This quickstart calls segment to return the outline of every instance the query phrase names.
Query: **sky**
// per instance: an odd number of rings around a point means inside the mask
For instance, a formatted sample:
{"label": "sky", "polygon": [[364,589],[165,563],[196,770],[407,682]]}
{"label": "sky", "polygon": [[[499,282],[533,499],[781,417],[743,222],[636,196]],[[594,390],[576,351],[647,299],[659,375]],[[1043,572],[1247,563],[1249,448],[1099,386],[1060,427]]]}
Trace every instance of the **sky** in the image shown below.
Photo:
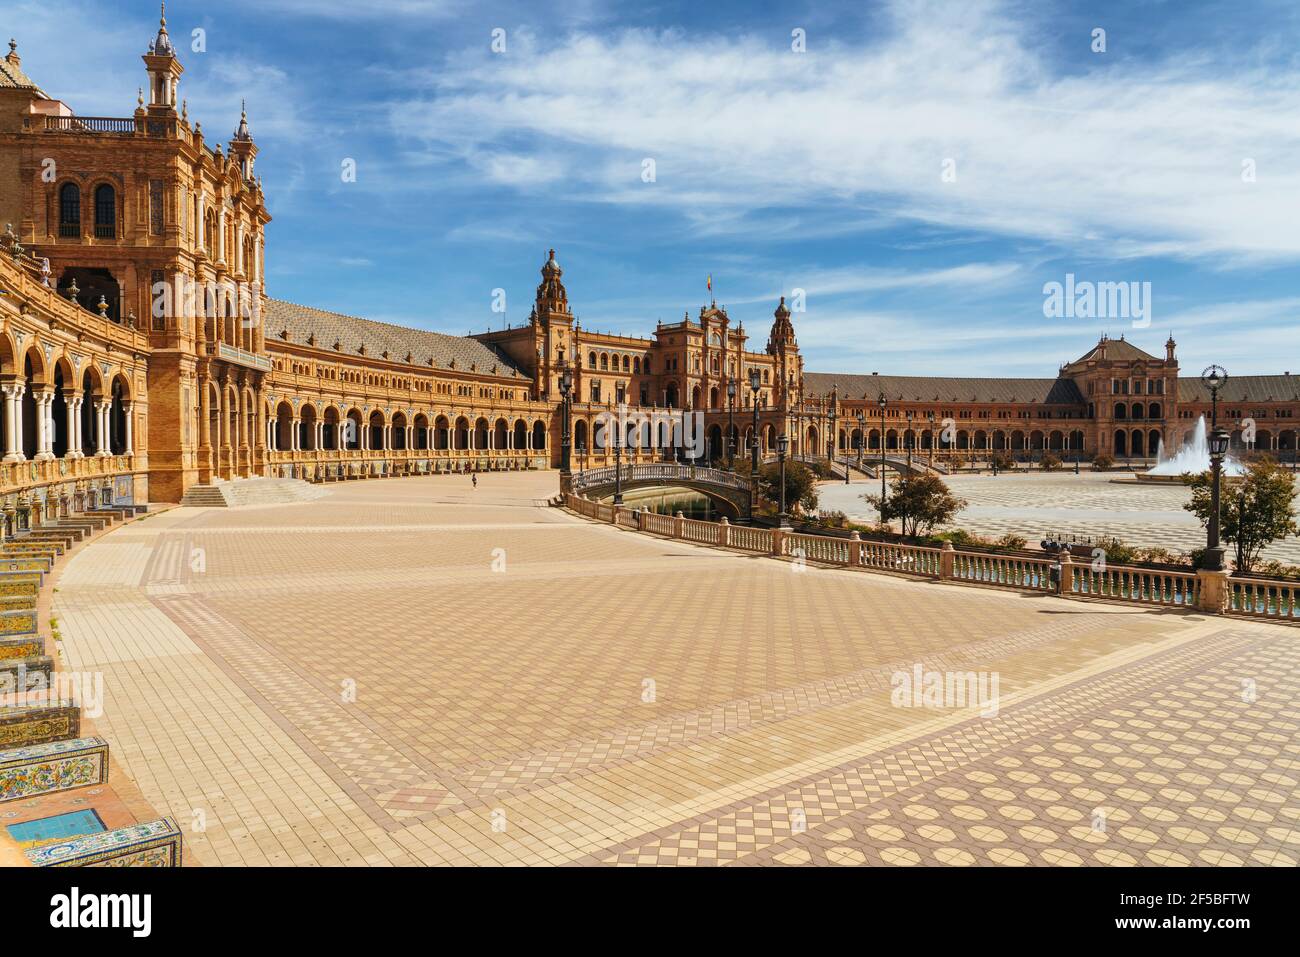
{"label": "sky", "polygon": [[[555,247],[574,311],[585,328],[643,336],[714,299],[764,343],[780,295],[795,301],[795,330],[809,370],[867,373],[1049,377],[1105,335],[1125,337],[1158,356],[1172,332],[1185,376],[1215,361],[1236,374],[1300,372],[1300,7],[1291,0],[1126,0],[1090,3],[998,0],[791,3],[499,3],[452,0],[172,0],[166,19],[185,71],[179,91],[210,143],[229,140],[245,98],[271,215],[266,252],[268,294],[311,306],[459,335],[526,321],[547,249]],[[158,27],[155,3],[93,0],[4,0],[0,29],[17,38],[25,72],[80,115],[129,117],[145,75],[140,57]],[[1144,309],[1078,309],[1047,315],[1050,284],[1124,283]]]}

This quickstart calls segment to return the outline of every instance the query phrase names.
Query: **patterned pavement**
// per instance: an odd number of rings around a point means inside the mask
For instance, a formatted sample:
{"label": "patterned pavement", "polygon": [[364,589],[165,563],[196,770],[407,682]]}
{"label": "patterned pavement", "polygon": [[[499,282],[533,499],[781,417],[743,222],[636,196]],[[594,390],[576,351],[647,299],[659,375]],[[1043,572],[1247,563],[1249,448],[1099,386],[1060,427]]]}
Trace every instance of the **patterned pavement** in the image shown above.
{"label": "patterned pavement", "polygon": [[[69,667],[105,672],[106,713],[97,723],[119,763],[159,811],[193,823],[186,850],[204,864],[1255,864],[1295,865],[1300,856],[1296,629],[1279,626],[930,583],[734,555],[588,523],[541,506],[555,475],[504,474],[481,477],[478,490],[456,476],[340,484],[319,501],[266,507],[173,510],[117,530],[71,559],[55,599]],[[971,702],[896,707],[891,684],[918,667],[922,673],[996,675],[996,714]]]}

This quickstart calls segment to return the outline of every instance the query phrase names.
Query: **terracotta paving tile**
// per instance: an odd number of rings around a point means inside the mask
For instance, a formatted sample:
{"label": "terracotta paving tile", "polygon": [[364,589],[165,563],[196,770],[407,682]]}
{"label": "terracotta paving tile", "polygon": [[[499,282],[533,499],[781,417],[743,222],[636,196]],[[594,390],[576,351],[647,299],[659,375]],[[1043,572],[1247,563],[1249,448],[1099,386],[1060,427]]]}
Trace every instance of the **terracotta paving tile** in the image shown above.
{"label": "terracotta paving tile", "polygon": [[[554,491],[554,474],[487,475],[476,492],[457,476],[335,485],[318,501],[271,508],[177,509],[116,531],[71,558],[55,599],[69,667],[104,672],[107,711],[97,723],[121,769],[160,812],[188,822],[202,810],[207,828],[187,835],[187,852],[204,864],[302,864],[941,865],[1296,864],[1300,857],[1300,776],[1296,769],[1300,655],[1293,628],[917,582],[835,569],[806,569],[594,525],[534,504]],[[923,671],[997,673],[998,713],[892,706],[892,678],[919,665]]]}

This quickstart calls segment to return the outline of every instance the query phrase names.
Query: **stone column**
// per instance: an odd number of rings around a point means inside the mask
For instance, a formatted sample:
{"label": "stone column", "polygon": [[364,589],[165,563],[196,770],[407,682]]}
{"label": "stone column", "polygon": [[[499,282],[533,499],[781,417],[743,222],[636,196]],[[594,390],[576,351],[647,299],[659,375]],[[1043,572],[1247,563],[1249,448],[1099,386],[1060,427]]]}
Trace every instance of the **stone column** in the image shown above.
{"label": "stone column", "polygon": [[300,433],[301,425],[301,421],[299,417],[295,416],[291,419],[291,436],[290,451],[297,452],[301,450],[301,438]]}
{"label": "stone column", "polygon": [[133,403],[127,402],[123,404],[125,426],[124,435],[124,455],[134,455],[133,444]]}
{"label": "stone column", "polygon": [[34,394],[36,417],[35,415],[36,445],[35,460],[45,460],[53,457],[49,450],[50,438],[50,415],[49,406],[53,397],[51,393],[44,391],[39,391]]}
{"label": "stone column", "polygon": [[25,389],[22,383],[9,383],[0,387],[4,394],[5,448],[4,462],[23,462],[25,457],[22,451],[21,434],[21,398]]}
{"label": "stone column", "polygon": [[66,414],[67,449],[65,457],[75,459],[82,457],[81,446],[80,413],[82,397],[74,394],[67,399],[65,409]]}
{"label": "stone column", "polygon": [[111,402],[107,401],[96,402],[94,407],[95,415],[96,434],[95,439],[96,457],[108,457],[110,453],[108,446],[109,432],[108,419],[111,408]]}

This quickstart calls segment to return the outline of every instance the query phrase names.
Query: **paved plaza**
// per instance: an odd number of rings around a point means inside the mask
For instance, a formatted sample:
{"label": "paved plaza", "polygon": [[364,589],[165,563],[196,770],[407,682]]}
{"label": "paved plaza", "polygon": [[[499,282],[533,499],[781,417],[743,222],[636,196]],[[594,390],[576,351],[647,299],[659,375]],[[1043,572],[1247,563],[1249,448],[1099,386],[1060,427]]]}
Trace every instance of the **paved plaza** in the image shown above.
{"label": "paved plaza", "polygon": [[[943,477],[953,493],[969,503],[952,525],[993,538],[1013,532],[1036,544],[1044,533],[1054,532],[1083,539],[1109,535],[1135,546],[1160,546],[1175,552],[1186,552],[1205,545],[1205,531],[1195,516],[1183,509],[1191,494],[1183,485],[1137,484],[1129,474],[1082,471],[1078,476],[1070,472],[985,475],[961,474]],[[820,508],[841,511],[857,521],[874,522],[878,513],[861,498],[865,494],[879,494],[879,481],[862,480],[846,486],[831,482],[820,487]],[[1264,557],[1300,566],[1300,539],[1292,538],[1266,548]]]}
{"label": "paved plaza", "polygon": [[[67,667],[105,673],[105,715],[96,722],[116,761],[158,811],[183,822],[187,856],[200,865],[642,864],[887,864],[891,865],[1206,864],[1296,865],[1300,860],[1300,633],[1293,627],[816,568],[664,540],[578,519],[543,504],[556,488],[555,473],[490,473],[479,478],[448,476],[336,484],[317,502],[232,509],[177,508],[115,530],[71,558],[54,597]],[[898,707],[891,700],[891,678],[919,666],[923,672],[988,672],[1000,681],[996,715],[965,707]]]}

